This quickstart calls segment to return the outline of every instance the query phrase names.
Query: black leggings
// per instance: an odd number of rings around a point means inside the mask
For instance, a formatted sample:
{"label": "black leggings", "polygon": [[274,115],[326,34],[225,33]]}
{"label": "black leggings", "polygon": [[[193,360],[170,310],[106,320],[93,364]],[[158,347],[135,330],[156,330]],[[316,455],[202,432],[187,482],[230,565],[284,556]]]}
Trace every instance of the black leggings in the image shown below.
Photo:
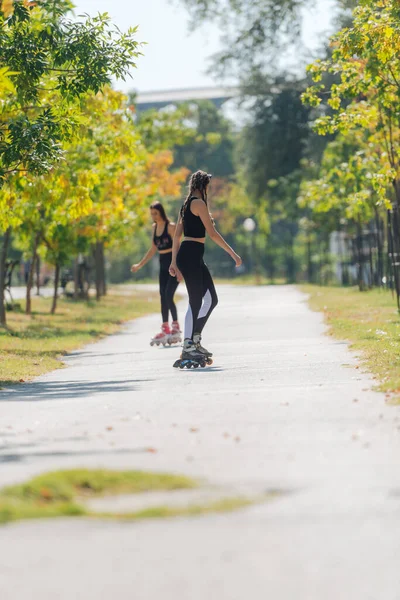
{"label": "black leggings", "polygon": [[159,282],[161,302],[161,310],[163,322],[164,323],[168,322],[169,312],[171,312],[172,320],[177,321],[178,319],[176,306],[174,302],[174,295],[179,284],[179,283],[176,277],[172,277],[169,273],[169,269],[173,253],[159,254],[160,262]]}
{"label": "black leggings", "polygon": [[211,313],[218,303],[218,299],[214,284],[210,273],[203,259],[204,253],[204,244],[199,242],[189,241],[183,241],[180,247],[177,257],[177,265],[183,276],[184,277],[189,297],[189,305],[185,321],[185,328],[184,337],[192,339],[194,334],[201,333]]}

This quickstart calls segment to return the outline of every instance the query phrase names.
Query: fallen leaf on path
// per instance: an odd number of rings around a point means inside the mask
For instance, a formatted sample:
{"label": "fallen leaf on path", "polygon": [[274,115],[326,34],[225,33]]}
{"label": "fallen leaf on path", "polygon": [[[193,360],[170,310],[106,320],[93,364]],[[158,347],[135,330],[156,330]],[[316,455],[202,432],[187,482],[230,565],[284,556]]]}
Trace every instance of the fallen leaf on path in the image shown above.
{"label": "fallen leaf on path", "polygon": [[231,437],[229,433],[225,432],[223,435],[224,438],[228,438]]}
{"label": "fallen leaf on path", "polygon": [[146,452],[151,453],[157,453],[158,451],[158,450],[152,447],[148,447],[147,449],[146,447]]}
{"label": "fallen leaf on path", "polygon": [[358,403],[360,401],[356,398],[354,399],[353,400],[354,403]]}
{"label": "fallen leaf on path", "polygon": [[193,427],[188,430],[193,433],[195,432],[198,432],[199,431],[198,428],[195,428]]}
{"label": "fallen leaf on path", "polygon": [[240,442],[241,440],[242,439],[238,436],[237,435],[234,439],[235,442]]}
{"label": "fallen leaf on path", "polygon": [[109,426],[107,427],[106,428],[107,431],[112,431],[113,429],[113,427],[111,426]]}

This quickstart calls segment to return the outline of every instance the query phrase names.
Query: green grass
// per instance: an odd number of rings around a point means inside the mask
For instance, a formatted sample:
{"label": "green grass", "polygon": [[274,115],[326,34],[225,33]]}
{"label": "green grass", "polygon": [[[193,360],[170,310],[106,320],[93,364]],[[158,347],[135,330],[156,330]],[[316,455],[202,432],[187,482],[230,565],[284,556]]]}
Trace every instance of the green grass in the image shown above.
{"label": "green grass", "polygon": [[123,322],[150,313],[159,311],[159,294],[132,290],[122,295],[112,288],[109,294],[98,303],[94,300],[87,302],[79,302],[60,298],[56,315],[49,315],[51,300],[46,298],[33,298],[33,311],[30,317],[21,312],[11,311],[7,313],[8,329],[0,328],[0,388],[9,385],[28,380],[62,366],[60,359],[63,355],[103,336],[117,331]]}
{"label": "green grass", "polygon": [[251,274],[245,275],[237,275],[236,277],[228,278],[215,278],[215,282],[218,284],[243,285],[249,285],[253,286],[257,285],[261,286],[270,285],[282,285],[287,282],[282,278],[277,278],[273,280],[263,275],[258,276]]}
{"label": "green grass", "polygon": [[166,490],[189,489],[196,487],[197,483],[193,480],[184,476],[134,471],[119,471],[78,469],[74,470],[51,472],[36,477],[25,483],[4,488],[0,492],[0,523],[25,519],[42,518],[51,518],[63,516],[90,516],[95,514],[85,507],[83,499],[108,495]]}
{"label": "green grass", "polygon": [[330,334],[336,338],[348,340],[359,357],[362,367],[371,372],[377,381],[377,389],[386,393],[391,402],[398,404],[400,397],[400,317],[397,310],[396,301],[391,292],[380,290],[373,290],[360,293],[357,288],[324,287],[307,285],[301,287],[309,296],[309,302],[312,309],[323,312],[327,323],[330,327]]}
{"label": "green grass", "polygon": [[192,479],[184,476],[136,471],[120,471],[79,469],[74,470],[50,472],[36,477],[25,483],[7,487],[0,490],[0,524],[29,519],[64,517],[69,516],[76,517],[80,516],[124,520],[135,520],[199,515],[203,514],[234,511],[259,502],[275,498],[277,494],[273,493],[254,499],[239,497],[224,498],[202,505],[194,505],[176,508],[165,506],[153,507],[126,514],[92,512],[85,504],[86,499],[107,495],[128,494],[155,491],[166,491],[182,489],[192,489],[198,487],[198,483]]}
{"label": "green grass", "polygon": [[[132,520],[168,518],[183,516],[197,516],[214,513],[231,512],[250,506],[261,500],[251,499],[239,496],[231,498],[225,498],[202,505],[192,505],[177,508],[164,506],[156,507],[152,507],[148,509],[144,509],[133,513],[125,513],[122,515],[118,515],[117,519],[127,519]],[[115,515],[103,514],[102,516],[115,518]],[[268,497],[264,496],[263,499],[264,502]]]}

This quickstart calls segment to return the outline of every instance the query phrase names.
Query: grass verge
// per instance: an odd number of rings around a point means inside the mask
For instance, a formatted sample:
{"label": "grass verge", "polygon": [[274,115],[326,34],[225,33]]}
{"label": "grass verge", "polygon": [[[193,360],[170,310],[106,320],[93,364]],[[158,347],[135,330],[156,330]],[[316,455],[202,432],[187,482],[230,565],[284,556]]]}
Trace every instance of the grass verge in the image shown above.
{"label": "grass verge", "polygon": [[348,340],[351,344],[351,348],[357,352],[362,366],[372,373],[377,382],[377,389],[386,393],[388,401],[394,404],[398,404],[400,399],[400,319],[397,309],[395,300],[390,292],[382,290],[373,290],[360,293],[357,288],[322,287],[309,285],[305,285],[300,288],[309,295],[309,304],[313,310],[323,312],[327,323],[330,327],[330,334],[336,338]]}
{"label": "grass verge", "polygon": [[[34,309],[30,317],[22,312],[10,311],[8,315],[8,329],[0,328],[0,388],[9,385],[24,381],[61,367],[60,357],[65,354],[101,337],[116,332],[123,322],[147,314],[159,311],[159,294],[143,291],[132,290],[123,295],[112,289],[98,304],[94,299],[86,303],[60,298],[56,315],[50,315],[51,298],[33,298]],[[21,302],[23,311],[25,304]]]}
{"label": "grass verge", "polygon": [[80,516],[124,520],[137,520],[149,518],[161,518],[181,516],[192,516],[210,513],[233,511],[254,504],[255,500],[242,497],[224,498],[207,504],[175,508],[166,506],[154,507],[126,514],[100,513],[91,511],[85,504],[85,499],[107,495],[128,494],[152,491],[162,491],[194,488],[198,486],[197,482],[190,478],[177,475],[141,472],[142,471],[120,471],[79,469],[73,470],[52,472],[38,476],[25,483],[7,487],[0,490],[0,523],[30,519],[72,516],[76,517]]}
{"label": "grass verge", "polygon": [[283,285],[287,283],[284,279],[278,278],[273,280],[263,275],[258,276],[251,274],[245,275],[237,275],[236,277],[228,278],[215,278],[215,283],[220,284],[256,286],[277,285]]}
{"label": "grass verge", "polygon": [[0,490],[0,523],[25,519],[42,518],[52,518],[62,516],[89,516],[93,513],[84,504],[80,504],[79,499],[98,497],[106,494],[110,495],[128,493],[138,493],[146,491],[159,491],[194,488],[198,484],[193,480],[183,476],[135,471],[119,471],[78,469],[72,470],[51,472],[34,478],[25,483],[7,487]]}

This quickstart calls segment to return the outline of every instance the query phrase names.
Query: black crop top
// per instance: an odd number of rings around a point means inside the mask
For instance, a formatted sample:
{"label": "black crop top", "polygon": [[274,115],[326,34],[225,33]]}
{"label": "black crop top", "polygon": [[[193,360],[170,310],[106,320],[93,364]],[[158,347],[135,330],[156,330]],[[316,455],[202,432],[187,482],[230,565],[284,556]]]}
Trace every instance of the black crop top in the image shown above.
{"label": "black crop top", "polygon": [[165,227],[161,236],[156,236],[157,228],[157,224],[154,228],[154,234],[153,239],[154,243],[159,251],[163,251],[165,250],[172,249],[172,245],[173,245],[171,236],[168,231],[169,222],[167,220]]}
{"label": "black crop top", "polygon": [[191,197],[183,206],[181,210],[181,215],[183,223],[183,229],[185,237],[199,238],[204,238],[206,234],[206,230],[201,218],[193,214],[191,210],[191,203],[193,199],[199,199],[195,197]]}

